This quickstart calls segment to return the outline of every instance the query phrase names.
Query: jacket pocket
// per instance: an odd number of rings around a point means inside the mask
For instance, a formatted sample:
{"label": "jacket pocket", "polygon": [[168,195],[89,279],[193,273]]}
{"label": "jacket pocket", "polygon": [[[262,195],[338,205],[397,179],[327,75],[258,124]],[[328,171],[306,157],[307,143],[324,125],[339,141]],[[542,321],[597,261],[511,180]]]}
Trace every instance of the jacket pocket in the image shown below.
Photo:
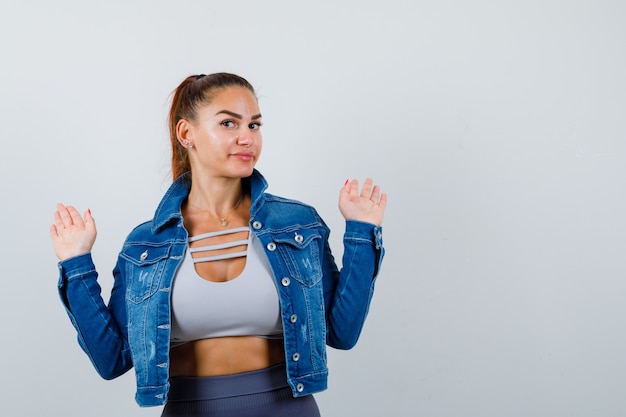
{"label": "jacket pocket", "polygon": [[123,248],[120,256],[126,260],[127,285],[126,298],[133,303],[140,303],[150,297],[158,290],[159,284],[165,265],[170,253],[171,245],[167,244],[158,246],[150,246],[143,244],[139,245],[129,245]]}
{"label": "jacket pocket", "polygon": [[316,229],[303,229],[295,231],[273,234],[273,240],[292,277],[305,286],[311,287],[317,284],[322,278],[322,271],[320,259],[322,237]]}

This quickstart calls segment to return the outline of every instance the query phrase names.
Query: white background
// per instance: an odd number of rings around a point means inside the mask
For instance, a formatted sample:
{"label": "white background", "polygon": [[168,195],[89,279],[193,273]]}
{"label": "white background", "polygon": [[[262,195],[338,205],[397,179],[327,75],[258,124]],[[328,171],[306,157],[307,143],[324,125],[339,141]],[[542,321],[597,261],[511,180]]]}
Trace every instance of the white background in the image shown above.
{"label": "white background", "polygon": [[92,210],[100,230],[94,252],[106,298],[112,282],[110,272],[125,236],[133,226],[151,217],[170,180],[166,117],[169,93],[189,74],[229,71],[243,75],[257,88],[264,120],[264,154],[258,167],[269,180],[271,192],[314,204],[331,227],[335,255],[340,258],[343,223],[335,203],[344,179],[372,177],[390,194],[384,229],[387,255],[360,344],[350,352],[329,351],[330,373],[329,390],[316,396],[324,416],[533,417],[626,416],[626,259],[624,252],[626,197],[626,3],[619,1],[464,1],[460,0],[314,1],[88,1],[0,0],[0,109],[2,140],[2,234],[2,367],[0,416],[159,416],[160,408],[140,409],[134,402],[134,372],[113,381],[100,380],[80,348],[56,293],[57,268],[47,232],[57,200]]}

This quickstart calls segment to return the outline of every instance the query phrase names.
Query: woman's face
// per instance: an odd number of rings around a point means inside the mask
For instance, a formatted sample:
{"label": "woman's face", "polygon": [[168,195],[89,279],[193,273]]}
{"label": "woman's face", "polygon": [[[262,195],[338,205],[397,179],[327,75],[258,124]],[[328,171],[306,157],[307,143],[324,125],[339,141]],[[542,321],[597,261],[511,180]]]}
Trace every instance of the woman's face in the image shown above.
{"label": "woman's face", "polygon": [[261,116],[256,97],[246,88],[235,86],[220,90],[209,105],[203,106],[198,110],[196,120],[189,123],[187,138],[194,147],[190,150],[190,159],[192,170],[216,176],[231,178],[244,178],[250,176],[262,151]]}

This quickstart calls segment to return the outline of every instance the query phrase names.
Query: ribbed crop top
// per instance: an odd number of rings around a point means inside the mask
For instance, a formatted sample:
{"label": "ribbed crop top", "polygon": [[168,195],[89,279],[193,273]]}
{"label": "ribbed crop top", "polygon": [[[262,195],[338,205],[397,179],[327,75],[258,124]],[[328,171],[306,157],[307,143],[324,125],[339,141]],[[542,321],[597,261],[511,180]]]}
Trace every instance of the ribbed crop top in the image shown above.
{"label": "ribbed crop top", "polygon": [[[190,341],[208,338],[231,336],[255,336],[269,338],[282,338],[283,333],[278,295],[271,270],[263,252],[262,246],[254,234],[248,231],[248,239],[242,243],[247,245],[247,252],[237,252],[235,256],[247,256],[245,267],[239,276],[227,282],[213,282],[202,278],[195,269],[192,250],[188,249],[176,275],[172,290],[172,324],[170,342],[173,347]],[[196,262],[216,260],[225,258],[217,255],[216,257],[195,258]],[[242,232],[242,228],[230,230]]]}

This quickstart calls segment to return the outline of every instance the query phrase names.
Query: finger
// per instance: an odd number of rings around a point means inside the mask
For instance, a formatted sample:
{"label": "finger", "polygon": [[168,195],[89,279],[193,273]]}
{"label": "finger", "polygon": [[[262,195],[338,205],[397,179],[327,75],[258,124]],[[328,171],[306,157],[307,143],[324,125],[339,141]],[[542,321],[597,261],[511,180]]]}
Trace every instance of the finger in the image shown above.
{"label": "finger", "polygon": [[69,226],[73,224],[71,215],[70,214],[67,207],[60,203],[58,203],[57,206],[57,211],[55,217],[58,215],[57,227],[59,227],[63,228]]}
{"label": "finger", "polygon": [[354,191],[355,187],[353,187],[353,181],[349,179],[346,179],[343,186],[340,191],[339,196],[338,203],[340,208],[349,202],[358,199],[358,195]]}
{"label": "finger", "polygon": [[372,192],[372,186],[373,182],[371,178],[367,178],[364,183],[361,192],[361,197],[370,198],[371,198]]}
{"label": "finger", "polygon": [[380,197],[380,200],[378,204],[383,210],[386,208],[387,202],[387,195],[386,193],[382,193]]}
{"label": "finger", "polygon": [[63,231],[64,227],[64,223],[62,218],[61,213],[58,209],[54,214],[55,218],[55,228],[58,234],[62,229]]}
{"label": "finger", "polygon": [[83,219],[80,214],[75,207],[71,206],[67,206],[67,209],[71,218],[73,224],[76,225],[80,226],[84,225],[84,223]]}
{"label": "finger", "polygon": [[87,228],[92,231],[96,230],[95,220],[92,215],[90,210],[89,208],[85,211],[84,216],[84,223]]}
{"label": "finger", "polygon": [[370,200],[374,203],[376,204],[379,202],[380,196],[380,188],[377,184],[376,186],[374,186]]}
{"label": "finger", "polygon": [[350,183],[349,179],[346,179],[344,183],[342,188],[340,190],[340,196],[346,193],[349,193],[350,187]]}
{"label": "finger", "polygon": [[51,225],[49,229],[50,233],[50,235],[53,240],[58,238],[59,235],[57,229],[55,225]]}
{"label": "finger", "polygon": [[349,187],[348,192],[350,196],[355,198],[358,197],[359,183],[357,179],[354,179],[349,182]]}

